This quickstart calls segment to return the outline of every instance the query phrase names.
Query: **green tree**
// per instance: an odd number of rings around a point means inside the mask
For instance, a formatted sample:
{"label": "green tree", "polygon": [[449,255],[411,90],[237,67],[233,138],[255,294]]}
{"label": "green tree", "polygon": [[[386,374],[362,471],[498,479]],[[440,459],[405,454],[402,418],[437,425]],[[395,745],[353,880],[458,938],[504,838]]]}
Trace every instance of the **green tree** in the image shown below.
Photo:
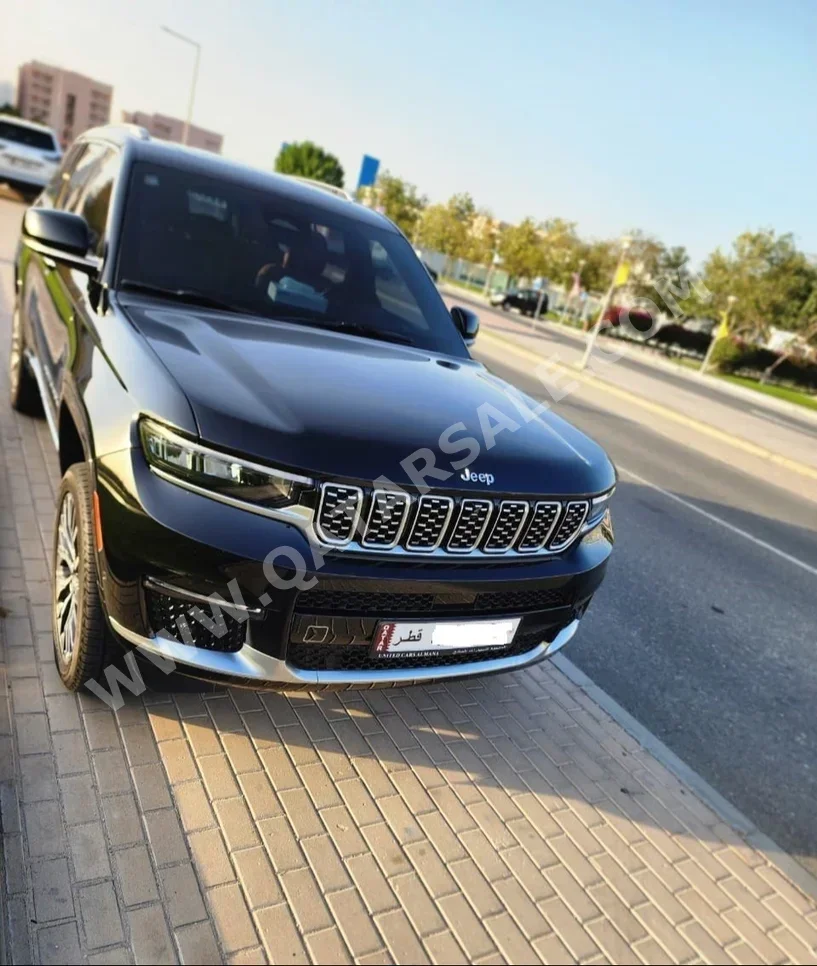
{"label": "green tree", "polygon": [[382,207],[384,212],[409,238],[413,238],[422,214],[427,205],[427,198],[418,194],[415,186],[386,171],[379,175],[370,198],[376,206]]}
{"label": "green tree", "polygon": [[542,274],[552,282],[564,285],[572,283],[572,274],[578,269],[581,258],[580,243],[576,230],[576,223],[553,217],[542,224],[539,231],[540,241],[543,251],[543,263]]}
{"label": "green tree", "polygon": [[791,234],[777,235],[773,230],[745,231],[734,241],[731,252],[726,253],[718,249],[708,257],[702,274],[703,292],[692,297],[686,305],[688,311],[715,317],[727,308],[729,295],[734,296],[730,314],[732,332],[760,339],[767,337],[772,327],[792,331],[801,331],[808,326],[805,308],[817,283],[817,270],[796,247]]}
{"label": "green tree", "polygon": [[615,242],[606,240],[599,240],[591,242],[580,242],[577,249],[577,261],[583,261],[581,276],[583,286],[589,291],[597,293],[603,292],[609,287],[618,257],[618,250]]}
{"label": "green tree", "polygon": [[655,239],[636,234],[627,258],[632,267],[632,280],[628,288],[632,295],[649,300],[672,316],[683,318],[694,303],[688,300],[694,299],[694,288],[699,281],[692,275],[689,264],[689,255],[683,246],[668,247]]}
{"label": "green tree", "polygon": [[805,357],[811,347],[817,345],[817,280],[815,280],[808,296],[802,306],[794,327],[795,337],[789,343],[785,350],[781,352],[779,358],[763,371],[760,382],[766,383],[782,363],[792,358]]}
{"label": "green tree", "polygon": [[426,208],[419,223],[418,237],[421,244],[426,247],[443,253],[451,258],[464,257],[467,241],[466,226],[456,218],[455,214],[447,204],[435,204]]}
{"label": "green tree", "polygon": [[424,246],[442,252],[450,258],[469,258],[469,235],[476,208],[469,194],[453,195],[445,204],[438,204],[427,207],[424,211],[418,227],[418,239]]}
{"label": "green tree", "polygon": [[344,182],[344,170],[336,157],[310,141],[287,144],[280,151],[275,161],[275,171],[284,174],[295,175],[313,179],[342,189]]}
{"label": "green tree", "polygon": [[476,214],[476,207],[472,197],[467,193],[460,193],[452,196],[449,200],[448,205],[455,217],[464,224],[468,225],[474,218]]}
{"label": "green tree", "polygon": [[512,277],[532,279],[544,273],[546,258],[541,235],[533,219],[529,217],[517,225],[507,227],[502,233],[499,242],[499,252],[503,260],[502,266]]}
{"label": "green tree", "polygon": [[476,212],[470,220],[467,230],[466,257],[471,261],[481,265],[490,265],[496,251],[500,234],[498,222],[493,217],[489,211],[483,209]]}
{"label": "green tree", "polygon": [[0,105],[0,115],[8,115],[16,117],[21,117],[21,112],[13,105],[9,102]]}

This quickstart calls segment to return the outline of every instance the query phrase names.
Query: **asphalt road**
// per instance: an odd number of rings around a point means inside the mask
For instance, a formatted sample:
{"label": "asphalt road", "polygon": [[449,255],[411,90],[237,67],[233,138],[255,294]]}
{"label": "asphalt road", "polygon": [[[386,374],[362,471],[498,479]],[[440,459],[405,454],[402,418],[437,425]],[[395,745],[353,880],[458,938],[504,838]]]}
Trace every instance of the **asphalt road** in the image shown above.
{"label": "asphalt road", "polygon": [[[749,404],[743,399],[721,390],[716,384],[705,382],[697,386],[697,394],[702,403],[711,402],[732,409],[737,417],[748,412],[811,438],[817,441],[817,422],[764,406],[764,397],[759,394],[756,405]],[[518,321],[521,332],[530,333],[530,321],[514,313],[509,315],[486,308],[485,303],[451,290],[445,290],[449,302],[466,303],[475,307],[488,323],[503,327]],[[658,373],[663,382],[679,389],[689,391],[690,387],[689,379],[665,369],[658,370],[647,362],[636,358],[631,354],[615,363],[626,371],[655,378]],[[544,323],[543,337],[543,352],[548,352],[559,346],[573,350],[584,346],[583,337]]]}
{"label": "asphalt road", "polygon": [[[813,505],[748,474],[675,443],[639,422],[571,397],[555,406],[558,412],[605,446],[622,474],[613,509],[617,546],[606,580],[567,653],[580,668],[784,848],[817,874],[817,590],[817,517]],[[490,369],[537,398],[547,400],[534,375],[500,360],[487,343],[475,353]]]}
{"label": "asphalt road", "polygon": [[[606,446],[622,472],[614,510],[618,546],[608,576],[568,654],[587,674],[788,851],[817,874],[817,627],[817,522],[813,504],[658,435],[633,417],[622,417],[584,398],[564,400],[558,407],[562,414]],[[475,354],[501,375],[537,397],[539,387],[526,362],[510,367],[485,340]],[[0,272],[9,273],[22,208],[0,199]],[[0,323],[9,324],[8,306],[0,306]]]}

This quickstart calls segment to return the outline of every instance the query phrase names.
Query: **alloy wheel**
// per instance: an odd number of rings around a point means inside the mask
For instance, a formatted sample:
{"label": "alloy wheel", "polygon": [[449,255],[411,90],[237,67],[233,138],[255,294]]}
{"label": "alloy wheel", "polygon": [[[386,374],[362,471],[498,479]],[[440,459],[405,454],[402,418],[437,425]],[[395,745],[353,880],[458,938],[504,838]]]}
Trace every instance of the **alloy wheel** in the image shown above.
{"label": "alloy wheel", "polygon": [[61,506],[58,527],[58,537],[55,558],[55,579],[54,602],[56,620],[57,644],[61,659],[66,665],[70,665],[75,649],[77,636],[80,584],[79,567],[80,563],[76,506],[72,493],[66,493]]}

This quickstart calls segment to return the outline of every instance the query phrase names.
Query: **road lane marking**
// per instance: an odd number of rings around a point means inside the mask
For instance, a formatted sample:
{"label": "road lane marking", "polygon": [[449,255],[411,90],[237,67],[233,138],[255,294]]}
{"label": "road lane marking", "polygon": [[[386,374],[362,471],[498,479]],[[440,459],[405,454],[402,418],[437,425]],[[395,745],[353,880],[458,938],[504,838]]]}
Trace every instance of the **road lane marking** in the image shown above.
{"label": "road lane marking", "polygon": [[685,426],[749,454],[776,464],[811,479],[817,480],[817,468],[804,464],[724,431],[658,403],[653,402],[643,397],[562,363],[520,345],[516,341],[492,332],[484,332],[481,337],[528,359],[546,363],[550,367],[559,369],[570,375],[573,379],[616,397],[678,424]]}
{"label": "road lane marking", "polygon": [[809,573],[817,578],[817,568],[769,543],[714,514],[650,481],[621,465],[617,464],[619,470],[641,484],[655,490],[670,499],[699,514],[710,521],[717,524]]}

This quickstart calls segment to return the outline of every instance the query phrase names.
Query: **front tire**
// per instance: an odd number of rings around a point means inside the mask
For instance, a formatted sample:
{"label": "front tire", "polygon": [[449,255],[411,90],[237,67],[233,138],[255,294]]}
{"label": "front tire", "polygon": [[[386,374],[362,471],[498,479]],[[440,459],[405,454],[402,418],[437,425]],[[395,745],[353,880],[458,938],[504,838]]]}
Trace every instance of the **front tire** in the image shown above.
{"label": "front tire", "polygon": [[37,416],[43,413],[42,403],[36,381],[25,361],[25,347],[23,335],[22,321],[19,305],[15,305],[13,313],[9,367],[10,401],[11,407],[20,413]]}
{"label": "front tire", "polygon": [[52,591],[52,628],[56,665],[62,681],[69,690],[78,691],[87,681],[100,678],[105,662],[106,623],[97,581],[94,553],[95,545],[91,479],[88,467],[82,463],[71,465],[64,475],[58,499],[54,538]]}

